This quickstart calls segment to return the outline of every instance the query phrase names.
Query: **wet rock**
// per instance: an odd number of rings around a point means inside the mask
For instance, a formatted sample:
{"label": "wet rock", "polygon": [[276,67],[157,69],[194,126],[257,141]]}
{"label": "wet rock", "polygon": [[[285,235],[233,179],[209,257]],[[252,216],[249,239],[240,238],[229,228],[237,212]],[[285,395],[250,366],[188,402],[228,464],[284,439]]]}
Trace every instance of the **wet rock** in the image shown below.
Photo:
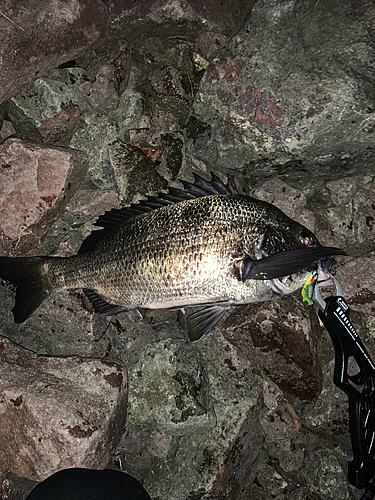
{"label": "wet rock", "polygon": [[320,436],[327,441],[335,443],[346,449],[350,449],[349,426],[348,399],[345,393],[335,386],[333,379],[334,366],[335,362],[333,345],[328,333],[324,330],[319,347],[319,357],[323,375],[322,389],[317,398],[304,408],[301,414],[301,421],[305,428]]}
{"label": "wet rock", "polygon": [[322,446],[311,450],[307,453],[304,465],[304,475],[308,488],[325,498],[326,497],[339,500],[346,500],[348,497],[348,485],[346,473],[346,468],[342,460],[334,451]]}
{"label": "wet rock", "polygon": [[3,319],[1,329],[2,333],[18,344],[40,354],[60,356],[73,355],[79,355],[87,357],[105,357],[111,349],[111,343],[104,335],[108,327],[108,319],[94,314],[91,305],[82,292],[69,291],[56,294],[38,309],[26,323],[19,325],[14,323],[13,315],[11,311],[14,305],[15,286],[3,282],[0,286],[0,295],[1,299],[0,308]]}
{"label": "wet rock", "polygon": [[291,450],[292,439],[296,433],[298,429],[296,425],[296,414],[292,411],[291,406],[286,404],[286,400],[284,400],[283,395],[276,385],[265,382],[263,392],[263,396],[265,404],[259,414],[259,422],[264,434],[266,438],[264,446],[270,456],[276,458],[280,456],[282,452]]}
{"label": "wet rock", "polygon": [[129,376],[131,390],[129,400],[130,401],[128,418],[130,423],[138,425],[150,425],[155,427],[164,433],[177,435],[201,432],[208,427],[212,427],[215,423],[215,418],[209,398],[207,378],[198,350],[193,346],[184,346],[181,342],[171,341],[163,341],[155,345],[149,345],[143,352],[138,363],[133,366]]}
{"label": "wet rock", "polygon": [[41,237],[45,235],[52,223],[62,211],[82,181],[87,171],[87,159],[84,153],[70,149],[44,146],[31,143],[14,138],[8,138],[0,147],[0,225],[5,237],[9,239],[14,246],[13,254],[25,253],[39,244]]}
{"label": "wet rock", "polygon": [[67,4],[56,1],[49,1],[31,0],[26,11],[21,0],[5,0],[2,5],[2,12],[10,19],[0,16],[0,22],[2,37],[2,42],[0,56],[1,65],[0,88],[0,103],[18,94],[22,87],[41,76],[46,71],[83,54],[97,45],[107,29],[109,20],[106,8],[100,0],[70,0]]}
{"label": "wet rock", "polygon": [[120,202],[123,204],[133,201],[135,193],[132,189],[136,185],[138,193],[149,194],[153,191],[159,192],[166,188],[166,182],[157,172],[152,161],[137,147],[125,144],[121,141],[116,141],[108,146],[109,157],[113,170],[116,188],[119,195]]}
{"label": "wet rock", "polygon": [[104,468],[119,439],[124,427],[126,415],[127,385],[126,370],[119,364],[94,359],[41,357],[14,344],[3,336],[0,342],[0,358],[1,410],[2,416],[0,456],[0,471],[4,476],[9,470],[20,476],[35,480],[42,480],[58,470],[71,467]]}
{"label": "wet rock", "polygon": [[5,478],[0,484],[0,497],[4,500],[24,500],[29,493],[33,490],[38,483],[36,481],[32,481],[25,478],[21,478],[11,473],[8,473]]}
{"label": "wet rock", "polygon": [[284,391],[304,401],[311,401],[320,391],[320,374],[316,359],[316,353],[314,333],[318,327],[315,313],[306,306],[297,295],[266,303],[246,306],[240,314],[236,308],[231,316],[227,319],[221,328],[225,338],[245,355],[252,365],[260,369]]}
{"label": "wet rock", "polygon": [[203,5],[199,0],[165,0],[161,1],[148,0],[136,5],[130,0],[126,1],[120,0],[110,1],[106,0],[103,2],[107,5],[112,21],[112,26],[126,37],[132,40],[149,34],[166,37],[166,35],[170,37],[177,36],[186,38],[190,40],[198,34],[213,28],[217,31],[226,35],[234,33],[240,26],[244,18],[249,12],[254,2],[253,0],[242,1],[238,0],[234,1],[227,0],[219,4],[215,2],[207,2]]}
{"label": "wet rock", "polygon": [[80,116],[80,107],[82,100],[72,82],[67,83],[46,78],[41,78],[27,86],[16,96],[11,99],[8,103],[8,115],[18,135],[31,140],[47,143],[57,143],[64,140],[68,140],[73,133],[78,123]]}
{"label": "wet rock", "polygon": [[119,104],[121,95],[125,90],[129,81],[131,64],[131,45],[125,40],[115,40],[108,45],[105,50],[95,57],[81,77],[80,90],[90,105],[99,113],[104,113],[116,109]]}
{"label": "wet rock", "polygon": [[372,92],[369,82],[374,78],[374,68],[365,62],[373,50],[374,43],[367,19],[372,9],[370,2],[354,8],[349,0],[329,5],[328,9],[312,0],[290,2],[286,0],[281,3],[257,2],[244,26],[231,40],[208,68],[200,84],[200,89],[185,127],[188,150],[198,158],[206,162],[209,168],[245,173],[251,179],[273,176],[298,179],[303,177],[311,179],[322,177],[330,180],[355,174],[371,174],[374,170],[374,154],[371,136],[374,123],[374,112]]}
{"label": "wet rock", "polygon": [[375,286],[372,274],[367,271],[373,269],[375,260],[375,250],[359,257],[348,260],[341,266],[337,269],[336,276],[343,288],[343,294],[349,305],[353,310],[368,314],[375,316]]}
{"label": "wet rock", "polygon": [[[214,394],[225,393],[225,387],[223,383],[228,375],[233,389],[237,382],[238,394],[229,393],[226,400],[221,399],[214,403],[214,407],[217,418],[216,428],[173,439],[167,458],[157,460],[151,469],[144,484],[151,497],[160,498],[167,498],[171,500],[184,500],[203,497],[211,491],[214,498],[234,498],[225,496],[227,491],[235,492],[237,485],[247,474],[251,469],[251,465],[259,450],[262,442],[262,437],[255,417],[257,410],[259,398],[260,380],[256,374],[249,372],[241,379],[229,374],[230,370],[215,356],[216,352],[211,350],[211,356],[208,370],[210,380],[221,370],[221,379],[215,381],[215,385],[210,385],[214,390]],[[206,348],[215,345],[208,343]],[[224,481],[220,481],[223,475]]]}
{"label": "wet rock", "polygon": [[97,188],[104,189],[113,189],[114,185],[113,173],[108,151],[108,145],[117,140],[117,129],[116,125],[108,116],[86,113],[80,121],[76,130],[70,142],[70,147],[82,151],[87,155],[89,162],[89,169],[88,174],[91,181]]}

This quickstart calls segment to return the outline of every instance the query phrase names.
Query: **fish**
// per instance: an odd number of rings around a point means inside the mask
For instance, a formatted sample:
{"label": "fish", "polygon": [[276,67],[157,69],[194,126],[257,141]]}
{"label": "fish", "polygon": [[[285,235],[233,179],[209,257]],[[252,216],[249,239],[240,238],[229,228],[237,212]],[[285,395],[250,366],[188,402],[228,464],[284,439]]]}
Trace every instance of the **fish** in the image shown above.
{"label": "fish", "polygon": [[72,499],[87,500],[100,500],[105,499],[120,500],[125,498],[129,500],[151,500],[150,496],[141,484],[129,475],[118,470],[107,469],[101,470],[78,468],[69,468],[57,472],[50,476],[35,487],[27,497],[26,500],[68,500]]}
{"label": "fish", "polygon": [[107,212],[98,218],[95,224],[103,229],[94,231],[86,238],[76,256],[66,257],[43,256],[29,257],[0,257],[0,277],[17,285],[15,306],[12,310],[15,323],[24,323],[52,294],[69,289],[82,289],[90,301],[96,314],[108,316],[140,308],[177,310],[199,306],[199,310],[185,317],[189,340],[197,340],[212,331],[230,306],[268,300],[288,294],[302,288],[312,270],[319,270],[323,275],[324,259],[331,258],[330,268],[335,262],[331,255],[345,255],[344,250],[334,247],[324,247],[310,230],[290,218],[274,205],[240,193],[229,179],[225,184],[213,173],[209,181],[194,173],[194,182],[181,181],[184,189],[170,187],[168,193],[151,196],[137,204]]}

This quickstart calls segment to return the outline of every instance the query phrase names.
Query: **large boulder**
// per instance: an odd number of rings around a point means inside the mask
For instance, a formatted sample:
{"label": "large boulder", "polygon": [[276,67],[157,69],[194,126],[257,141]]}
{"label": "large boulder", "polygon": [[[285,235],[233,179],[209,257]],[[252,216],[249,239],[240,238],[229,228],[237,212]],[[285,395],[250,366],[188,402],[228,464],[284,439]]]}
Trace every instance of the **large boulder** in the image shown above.
{"label": "large boulder", "polygon": [[41,76],[45,71],[82,55],[97,45],[107,30],[109,22],[108,14],[104,4],[101,0],[70,0],[63,2],[56,0],[31,0],[27,2],[27,9],[23,0],[5,0],[1,5],[0,28],[2,36],[2,41],[0,49],[0,103],[14,96],[27,84]]}
{"label": "large boulder", "polygon": [[210,168],[241,173],[252,179],[277,175],[296,179],[321,177],[332,179],[347,175],[373,173],[375,165],[373,134],[375,123],[373,82],[375,69],[370,63],[374,49],[374,40],[371,28],[372,2],[363,2],[355,6],[348,0],[330,2],[326,4],[312,0],[299,0],[261,1],[255,4],[250,16],[240,31],[234,36],[208,68],[204,76],[186,127],[187,147],[193,155],[206,163]]}

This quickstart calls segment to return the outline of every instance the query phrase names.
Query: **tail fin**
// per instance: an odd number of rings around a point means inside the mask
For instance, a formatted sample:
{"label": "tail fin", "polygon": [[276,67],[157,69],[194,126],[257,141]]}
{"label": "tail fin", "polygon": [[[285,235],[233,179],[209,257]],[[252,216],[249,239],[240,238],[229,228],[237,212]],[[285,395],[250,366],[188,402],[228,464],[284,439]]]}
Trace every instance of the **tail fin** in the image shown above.
{"label": "tail fin", "polygon": [[16,297],[16,302],[12,311],[14,316],[15,323],[22,323],[40,306],[48,299],[51,294],[46,285],[46,278],[42,271],[42,266],[45,260],[45,257],[22,257],[18,258],[6,257],[0,257],[0,277],[16,285],[17,286]]}

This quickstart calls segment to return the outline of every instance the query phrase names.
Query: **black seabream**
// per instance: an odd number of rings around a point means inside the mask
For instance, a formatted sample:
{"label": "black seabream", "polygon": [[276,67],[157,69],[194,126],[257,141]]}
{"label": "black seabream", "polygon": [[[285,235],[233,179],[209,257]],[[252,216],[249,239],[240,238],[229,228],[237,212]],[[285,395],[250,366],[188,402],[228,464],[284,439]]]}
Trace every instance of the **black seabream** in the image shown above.
{"label": "black seabream", "polygon": [[98,314],[109,315],[136,308],[175,309],[201,305],[202,309],[186,317],[189,339],[195,340],[212,330],[230,305],[263,301],[292,292],[302,287],[308,276],[313,270],[327,271],[334,261],[325,257],[346,253],[341,249],[321,246],[314,234],[302,225],[291,219],[274,205],[238,193],[230,181],[225,184],[213,175],[210,182],[196,175],[194,184],[183,182],[184,190],[170,188],[168,192],[122,209],[109,211],[95,222],[103,230],[95,231],[86,239],[77,255],[70,257],[0,257],[0,277],[17,285],[16,302],[13,311],[15,323],[22,323],[44,302],[53,294],[65,289],[82,288]]}

